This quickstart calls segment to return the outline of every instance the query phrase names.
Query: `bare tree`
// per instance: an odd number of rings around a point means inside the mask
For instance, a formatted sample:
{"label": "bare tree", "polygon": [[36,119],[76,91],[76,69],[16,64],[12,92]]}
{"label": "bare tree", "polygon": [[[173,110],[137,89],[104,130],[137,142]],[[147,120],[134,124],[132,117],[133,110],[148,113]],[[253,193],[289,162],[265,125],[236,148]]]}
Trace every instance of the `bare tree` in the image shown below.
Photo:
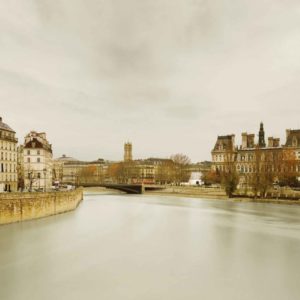
{"label": "bare tree", "polygon": [[224,155],[224,167],[220,174],[221,174],[221,183],[223,186],[228,197],[231,198],[236,190],[239,181],[239,177],[236,171],[235,162],[235,152],[232,150],[227,150],[225,154]]}
{"label": "bare tree", "polygon": [[175,167],[175,163],[171,160],[166,160],[156,167],[155,178],[155,182],[159,184],[166,184],[174,182],[176,170]]}
{"label": "bare tree", "polygon": [[211,170],[211,171],[203,173],[202,178],[201,178],[205,185],[217,184],[221,184],[221,175],[219,170],[218,169],[215,171]]}
{"label": "bare tree", "polygon": [[296,158],[295,153],[292,149],[284,149],[280,148],[274,149],[263,149],[256,147],[255,151],[253,169],[251,176],[249,176],[249,184],[252,188],[255,197],[259,196],[262,197],[266,197],[268,191],[273,187],[274,183],[278,182],[282,185],[289,185],[297,184],[297,162]]}
{"label": "bare tree", "polygon": [[278,181],[280,185],[285,186],[296,187],[299,185],[297,168],[298,162],[297,160],[295,151],[292,149],[284,149],[282,152],[282,158],[280,171],[282,171],[278,173]]}
{"label": "bare tree", "polygon": [[111,164],[108,169],[108,175],[114,183],[131,183],[136,179],[139,177],[139,170],[137,164],[133,161],[130,161],[126,162],[122,162]]}
{"label": "bare tree", "polygon": [[191,172],[188,169],[188,168],[191,163],[191,161],[189,157],[183,154],[179,153],[171,156],[170,159],[174,162],[175,172],[175,176],[174,181],[178,184],[180,184],[180,182],[184,182],[189,180]]}
{"label": "bare tree", "polygon": [[104,177],[103,170],[101,166],[93,165],[88,165],[81,168],[77,174],[78,183],[80,184],[87,183],[91,184],[98,183],[102,183],[104,179]]}

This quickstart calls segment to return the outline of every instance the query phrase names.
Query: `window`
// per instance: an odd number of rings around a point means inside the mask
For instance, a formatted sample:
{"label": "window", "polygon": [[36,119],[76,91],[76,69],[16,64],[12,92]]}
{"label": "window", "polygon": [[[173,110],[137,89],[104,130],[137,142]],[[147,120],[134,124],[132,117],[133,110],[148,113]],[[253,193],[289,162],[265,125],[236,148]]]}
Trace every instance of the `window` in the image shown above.
{"label": "window", "polygon": [[41,178],[41,174],[39,173],[37,173],[37,178],[40,179]]}
{"label": "window", "polygon": [[30,155],[30,150],[27,150],[27,155]]}
{"label": "window", "polygon": [[27,158],[27,162],[30,163],[30,158]]}
{"label": "window", "polygon": [[40,158],[38,156],[37,161],[39,164],[40,162]]}
{"label": "window", "polygon": [[40,150],[37,150],[37,155],[40,155]]}

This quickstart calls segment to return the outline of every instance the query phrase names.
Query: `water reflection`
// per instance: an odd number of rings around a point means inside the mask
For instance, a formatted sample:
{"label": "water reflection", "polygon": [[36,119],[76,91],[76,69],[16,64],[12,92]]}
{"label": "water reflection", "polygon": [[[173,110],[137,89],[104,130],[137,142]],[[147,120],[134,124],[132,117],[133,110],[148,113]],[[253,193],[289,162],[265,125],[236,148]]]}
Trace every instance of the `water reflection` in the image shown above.
{"label": "water reflection", "polygon": [[114,195],[86,195],[85,200],[77,210],[73,212],[44,219],[0,227],[0,299],[161,299],[276,299],[299,299],[298,275],[300,264],[300,207],[204,200],[170,197]]}

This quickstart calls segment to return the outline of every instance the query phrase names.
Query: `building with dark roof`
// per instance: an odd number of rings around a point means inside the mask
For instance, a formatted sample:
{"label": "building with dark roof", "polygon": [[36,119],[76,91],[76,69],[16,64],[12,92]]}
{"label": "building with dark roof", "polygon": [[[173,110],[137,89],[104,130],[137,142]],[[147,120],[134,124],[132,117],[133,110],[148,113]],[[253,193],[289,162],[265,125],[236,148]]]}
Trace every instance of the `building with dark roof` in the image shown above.
{"label": "building with dark roof", "polygon": [[291,166],[293,172],[298,172],[298,177],[300,174],[300,130],[292,130],[290,129],[286,130],[286,141],[284,145],[280,145],[280,138],[268,137],[268,144],[265,143],[265,133],[263,123],[261,123],[258,135],[258,140],[255,144],[255,135],[253,134],[242,133],[242,145],[237,147],[234,143],[234,135],[218,136],[216,143],[211,153],[212,157],[212,170],[221,172],[225,171],[229,164],[233,163],[235,168],[241,179],[245,182],[255,171],[258,164],[264,168],[269,168],[273,170],[279,168],[279,166],[275,165],[275,157],[282,157],[285,161],[290,160],[290,164],[293,159],[293,166]]}
{"label": "building with dark roof", "polygon": [[300,130],[295,130],[287,129],[286,132],[286,141],[285,146],[288,147],[299,147],[300,149]]}
{"label": "building with dark roof", "polygon": [[40,190],[46,190],[51,188],[52,184],[52,170],[53,166],[52,157],[52,145],[48,141],[44,132],[39,133],[35,131],[31,131],[30,133],[25,136],[23,151],[24,160],[25,188],[29,190],[35,189]]}

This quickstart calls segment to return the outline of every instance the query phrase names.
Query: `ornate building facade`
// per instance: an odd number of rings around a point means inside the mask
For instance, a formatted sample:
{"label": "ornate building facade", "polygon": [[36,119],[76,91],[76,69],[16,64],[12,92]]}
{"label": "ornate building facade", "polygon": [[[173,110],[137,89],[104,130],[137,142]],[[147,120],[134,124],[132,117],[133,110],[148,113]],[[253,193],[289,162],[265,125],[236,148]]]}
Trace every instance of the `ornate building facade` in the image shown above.
{"label": "ornate building facade", "polygon": [[35,131],[31,131],[25,138],[23,150],[24,168],[24,177],[25,188],[29,190],[35,189],[38,190],[47,190],[51,188],[52,184],[52,171],[53,167],[52,156],[53,158],[52,149],[52,145],[47,141],[45,132],[39,133]]}
{"label": "ornate building facade", "polygon": [[0,192],[6,192],[17,191],[17,184],[18,180],[17,175],[17,140],[15,136],[15,131],[8,126],[7,124],[3,123],[2,118],[0,118],[0,149],[1,153],[0,160]]}
{"label": "ornate building facade", "polygon": [[239,146],[235,145],[235,135],[218,136],[216,143],[211,153],[212,157],[212,170],[218,172],[226,172],[230,164],[233,165],[240,179],[240,185],[244,185],[248,182],[253,179],[253,175],[263,171],[273,176],[275,181],[279,175],[290,174],[297,176],[300,174],[300,130],[286,130],[286,143],[280,146],[280,138],[268,137],[268,145],[265,141],[265,135],[263,123],[261,123],[258,135],[258,142],[255,143],[255,134],[242,133],[242,144]]}

